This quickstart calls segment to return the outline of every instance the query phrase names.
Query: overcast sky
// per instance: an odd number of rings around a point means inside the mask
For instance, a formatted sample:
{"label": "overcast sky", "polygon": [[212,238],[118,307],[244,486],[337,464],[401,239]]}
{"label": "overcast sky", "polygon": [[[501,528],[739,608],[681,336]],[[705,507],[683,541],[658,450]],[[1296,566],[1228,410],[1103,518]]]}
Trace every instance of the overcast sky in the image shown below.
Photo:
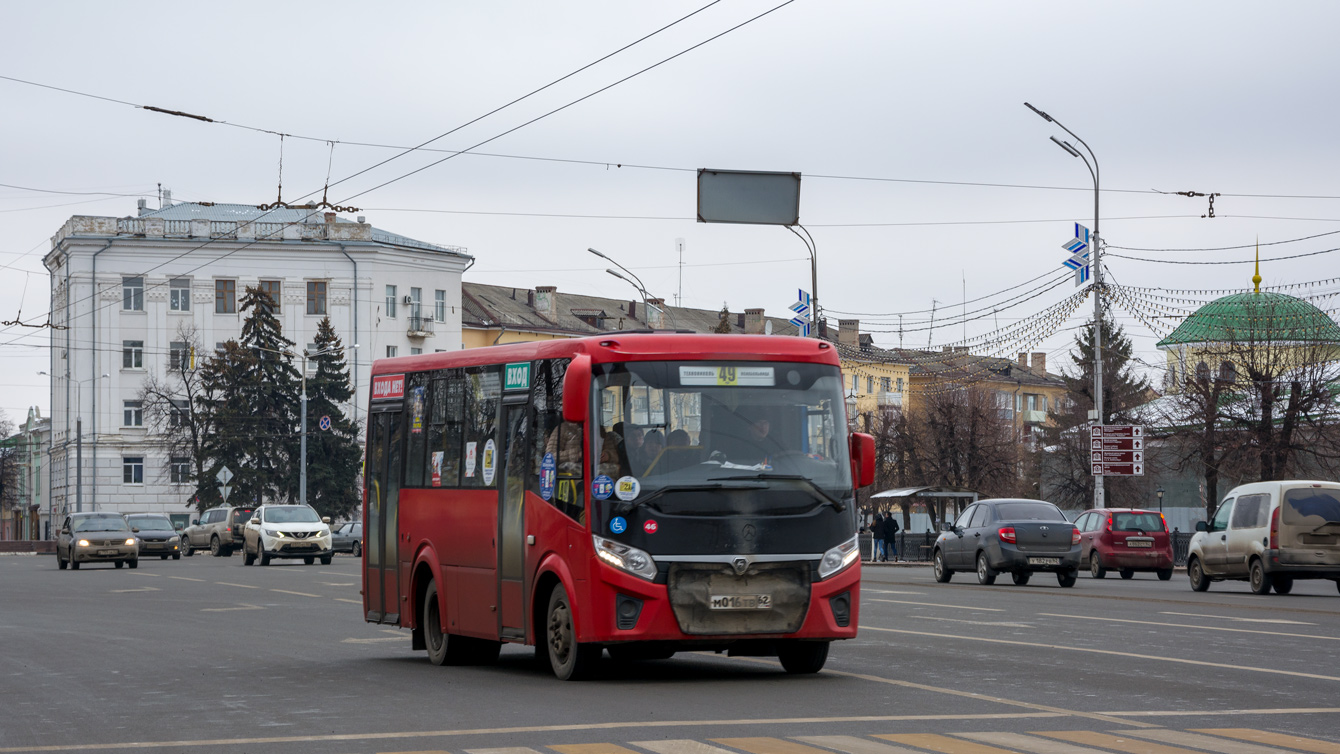
{"label": "overcast sky", "polygon": [[[904,344],[917,347],[975,336],[1044,310],[1074,292],[1070,282],[967,326],[953,319],[958,305],[1059,269],[1075,222],[1093,223],[1092,182],[1084,165],[1047,139],[1066,135],[1022,106],[1028,100],[1084,138],[1100,160],[1104,188],[1147,192],[1102,194],[1102,232],[1108,243],[1128,247],[1201,248],[1286,240],[1340,229],[1340,200],[1228,196],[1233,193],[1339,197],[1337,2],[876,2],[796,0],[695,50],[478,148],[492,156],[460,156],[371,192],[354,196],[446,155],[414,153],[331,188],[331,202],[355,204],[378,227],[428,241],[467,247],[477,260],[467,281],[633,298],[638,295],[585,250],[593,246],[637,271],[652,293],[672,301],[681,292],[675,239],[683,238],[682,303],[707,308],[760,306],[780,317],[811,278],[806,247],[785,228],[694,223],[698,167],[802,172],[801,217],[818,244],[820,300],[833,318],[857,311],[880,345],[898,346],[897,315],[939,306],[933,333],[923,312],[904,315]],[[14,3],[7,6],[0,75],[317,140],[284,140],[284,198],[292,201],[333,182],[397,153],[347,142],[410,146],[449,131],[705,6],[699,2],[494,2],[483,3]],[[275,200],[281,143],[273,134],[186,119],[0,79],[0,183],[32,189],[139,194],[157,206],[157,184],[177,199],[258,204]],[[0,186],[0,319],[44,320],[50,287],[40,259],[69,215],[133,216],[136,198],[49,194]],[[725,0],[576,76],[432,144],[463,150],[607,86],[777,6],[782,0]],[[18,422],[34,404],[48,412],[47,331],[0,327],[0,408]],[[1109,268],[1121,284],[1181,288],[1249,288],[1251,266],[1157,264],[1112,258]],[[1267,286],[1340,276],[1340,252],[1263,265]],[[1334,236],[1262,249],[1266,258],[1340,247]],[[1116,253],[1200,261],[1250,259],[1251,252],[1136,253]],[[1118,311],[1145,359],[1158,357],[1148,330]],[[1042,345],[1055,370],[1075,333],[1063,329]],[[1147,190],[1221,192],[1210,220],[1205,199],[1154,194]],[[909,183],[905,180],[1069,187],[1063,190]],[[966,308],[1006,302],[1012,292]]]}

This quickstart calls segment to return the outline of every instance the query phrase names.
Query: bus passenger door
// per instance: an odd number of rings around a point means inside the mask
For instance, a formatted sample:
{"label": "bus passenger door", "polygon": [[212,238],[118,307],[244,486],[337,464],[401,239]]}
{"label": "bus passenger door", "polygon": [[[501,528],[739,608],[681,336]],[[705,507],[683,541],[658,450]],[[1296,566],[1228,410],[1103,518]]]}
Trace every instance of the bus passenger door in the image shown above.
{"label": "bus passenger door", "polygon": [[525,640],[525,560],[526,540],[524,508],[527,457],[530,445],[527,440],[528,426],[525,397],[521,395],[519,403],[510,398],[504,401],[503,418],[504,445],[501,449],[503,464],[500,490],[498,530],[499,534],[498,561],[499,595],[499,636],[504,639]]}
{"label": "bus passenger door", "polygon": [[398,536],[397,514],[401,467],[402,414],[399,410],[371,413],[367,457],[367,503],[365,528],[366,554],[364,579],[366,620],[371,622],[400,624],[399,608],[400,600],[397,574]]}

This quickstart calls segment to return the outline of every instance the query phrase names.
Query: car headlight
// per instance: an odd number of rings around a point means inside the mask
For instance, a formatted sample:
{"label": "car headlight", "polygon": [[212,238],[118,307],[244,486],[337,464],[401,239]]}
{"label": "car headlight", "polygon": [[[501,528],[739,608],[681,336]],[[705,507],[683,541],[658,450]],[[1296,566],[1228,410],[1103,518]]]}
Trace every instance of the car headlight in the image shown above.
{"label": "car headlight", "polygon": [[127,546],[133,546],[137,544],[137,540],[134,538],[127,538],[124,543]]}
{"label": "car headlight", "polygon": [[329,529],[322,529],[318,534],[318,536],[323,537],[329,537],[331,533]]}
{"label": "car headlight", "polygon": [[284,536],[282,532],[277,530],[267,529],[263,529],[264,533],[268,536],[274,538],[281,538]]}
{"label": "car headlight", "polygon": [[90,546],[89,540],[82,539],[77,542],[77,546],[82,547],[86,547]]}
{"label": "car headlight", "polygon": [[657,567],[651,556],[643,550],[598,536],[593,535],[593,542],[597,556],[603,561],[611,566],[649,580],[654,580],[657,573]]}
{"label": "car headlight", "polygon": [[850,540],[836,546],[824,553],[818,569],[819,579],[824,579],[839,572],[847,567],[859,557],[859,545],[857,536],[853,536]]}

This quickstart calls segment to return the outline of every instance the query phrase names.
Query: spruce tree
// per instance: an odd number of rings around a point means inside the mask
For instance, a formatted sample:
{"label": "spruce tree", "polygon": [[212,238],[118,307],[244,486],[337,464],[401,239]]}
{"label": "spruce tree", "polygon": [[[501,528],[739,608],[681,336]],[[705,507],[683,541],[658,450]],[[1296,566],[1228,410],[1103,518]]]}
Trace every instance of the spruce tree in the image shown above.
{"label": "spruce tree", "polygon": [[195,506],[200,512],[224,503],[216,476],[226,466],[233,475],[228,503],[252,503],[257,497],[258,479],[252,459],[253,422],[249,407],[244,403],[242,384],[252,370],[253,353],[244,349],[234,340],[229,340],[211,357],[203,359],[198,375],[199,389],[194,398],[197,420],[210,431],[204,433],[196,452],[195,467],[198,471],[194,496]]}
{"label": "spruce tree", "polygon": [[[320,321],[314,343],[317,356],[308,356],[315,365],[315,373],[307,382],[308,407],[307,500],[321,515],[337,519],[350,517],[359,504],[357,481],[361,452],[358,424],[340,406],[350,404],[353,393],[341,341],[327,317]],[[321,429],[319,423],[322,416],[330,416],[330,429]]]}
{"label": "spruce tree", "polygon": [[299,482],[298,458],[299,454],[298,417],[301,376],[293,364],[293,342],[283,336],[281,324],[275,315],[276,304],[269,294],[257,287],[248,287],[241,303],[241,311],[248,312],[242,326],[240,346],[251,354],[240,384],[240,402],[249,413],[252,434],[248,456],[255,478],[256,503],[287,499],[296,501]]}

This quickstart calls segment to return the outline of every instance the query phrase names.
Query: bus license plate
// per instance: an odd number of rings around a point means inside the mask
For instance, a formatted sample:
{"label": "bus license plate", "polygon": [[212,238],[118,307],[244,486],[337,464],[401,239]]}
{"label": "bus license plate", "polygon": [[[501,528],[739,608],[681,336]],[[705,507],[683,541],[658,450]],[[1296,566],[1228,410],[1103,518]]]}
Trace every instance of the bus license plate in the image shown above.
{"label": "bus license plate", "polygon": [[770,595],[734,595],[712,596],[710,602],[710,608],[714,610],[743,610],[770,609],[772,605]]}
{"label": "bus license plate", "polygon": [[1131,540],[1127,539],[1127,547],[1148,548],[1153,547],[1153,542],[1149,540]]}
{"label": "bus license plate", "polygon": [[1029,565],[1060,565],[1060,558],[1052,557],[1029,557],[1028,560]]}

